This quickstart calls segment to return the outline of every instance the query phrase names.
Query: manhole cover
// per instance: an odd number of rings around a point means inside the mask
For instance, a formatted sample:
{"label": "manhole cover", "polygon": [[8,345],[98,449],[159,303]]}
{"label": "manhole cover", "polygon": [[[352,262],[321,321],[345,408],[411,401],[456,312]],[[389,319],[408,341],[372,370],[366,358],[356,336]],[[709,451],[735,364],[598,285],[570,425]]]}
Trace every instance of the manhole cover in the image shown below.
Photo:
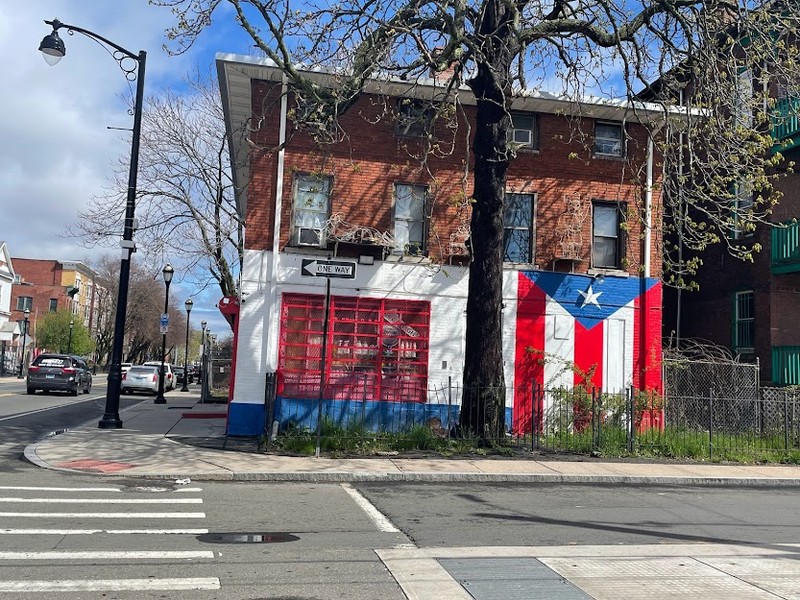
{"label": "manhole cover", "polygon": [[290,542],[299,540],[299,537],[288,533],[277,532],[271,533],[210,533],[197,536],[198,541],[209,543],[225,543],[230,544],[253,543],[279,543]]}

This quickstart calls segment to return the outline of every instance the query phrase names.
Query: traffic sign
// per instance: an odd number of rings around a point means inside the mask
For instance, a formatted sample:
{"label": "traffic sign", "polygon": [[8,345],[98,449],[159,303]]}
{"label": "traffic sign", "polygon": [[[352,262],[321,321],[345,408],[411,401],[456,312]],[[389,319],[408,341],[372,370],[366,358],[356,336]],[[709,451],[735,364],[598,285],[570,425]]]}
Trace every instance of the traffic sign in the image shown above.
{"label": "traffic sign", "polygon": [[314,277],[343,278],[354,279],[356,272],[356,263],[348,261],[318,260],[314,259],[302,259],[301,275]]}
{"label": "traffic sign", "polygon": [[162,335],[168,332],[169,321],[169,317],[168,313],[162,313],[160,317],[160,332]]}

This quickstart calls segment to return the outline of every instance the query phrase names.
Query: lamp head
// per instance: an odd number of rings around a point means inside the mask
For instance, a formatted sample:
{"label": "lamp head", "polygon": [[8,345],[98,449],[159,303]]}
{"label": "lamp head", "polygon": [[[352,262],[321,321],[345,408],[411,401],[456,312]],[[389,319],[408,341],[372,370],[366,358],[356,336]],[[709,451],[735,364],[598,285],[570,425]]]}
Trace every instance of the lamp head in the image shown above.
{"label": "lamp head", "polygon": [[164,281],[167,284],[169,284],[173,278],[174,270],[171,264],[167,263],[167,265],[163,268],[162,272]]}
{"label": "lamp head", "polygon": [[193,306],[193,302],[191,298],[185,301],[185,307],[187,314],[191,312]]}
{"label": "lamp head", "polygon": [[70,328],[73,328],[74,326],[74,320],[70,320],[69,325]]}
{"label": "lamp head", "polygon": [[59,62],[64,57],[66,52],[64,43],[58,34],[57,29],[54,28],[52,32],[43,38],[38,49],[42,52],[44,59],[48,65],[53,66]]}
{"label": "lamp head", "polygon": [[30,309],[27,309],[27,307],[24,311],[24,318],[27,320],[29,317],[30,313]]}

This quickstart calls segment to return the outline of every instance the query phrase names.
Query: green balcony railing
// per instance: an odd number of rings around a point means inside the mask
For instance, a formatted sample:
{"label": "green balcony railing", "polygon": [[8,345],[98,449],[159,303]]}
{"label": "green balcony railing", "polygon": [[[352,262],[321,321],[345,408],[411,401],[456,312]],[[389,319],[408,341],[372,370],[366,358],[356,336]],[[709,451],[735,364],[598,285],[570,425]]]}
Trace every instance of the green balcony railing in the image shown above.
{"label": "green balcony railing", "polygon": [[775,346],[771,348],[772,380],[774,384],[783,385],[796,385],[800,384],[800,346]]}
{"label": "green balcony railing", "polygon": [[779,150],[784,151],[800,145],[800,117],[797,116],[800,111],[800,99],[796,98],[783,98],[776,101],[772,118],[772,136],[775,141],[774,150]]}
{"label": "green balcony railing", "polygon": [[773,227],[771,234],[771,269],[773,274],[790,273],[800,271],[800,223],[796,222],[786,222]]}

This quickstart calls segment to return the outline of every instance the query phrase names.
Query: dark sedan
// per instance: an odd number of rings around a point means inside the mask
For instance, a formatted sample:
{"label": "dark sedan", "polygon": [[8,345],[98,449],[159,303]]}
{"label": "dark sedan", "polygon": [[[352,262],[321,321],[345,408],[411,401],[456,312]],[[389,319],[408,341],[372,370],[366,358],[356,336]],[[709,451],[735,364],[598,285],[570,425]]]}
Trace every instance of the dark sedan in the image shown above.
{"label": "dark sedan", "polygon": [[62,354],[41,354],[35,358],[28,369],[26,382],[28,394],[35,394],[38,389],[46,392],[53,391],[65,391],[76,397],[80,391],[89,394],[92,387],[92,375],[87,363],[80,357]]}

